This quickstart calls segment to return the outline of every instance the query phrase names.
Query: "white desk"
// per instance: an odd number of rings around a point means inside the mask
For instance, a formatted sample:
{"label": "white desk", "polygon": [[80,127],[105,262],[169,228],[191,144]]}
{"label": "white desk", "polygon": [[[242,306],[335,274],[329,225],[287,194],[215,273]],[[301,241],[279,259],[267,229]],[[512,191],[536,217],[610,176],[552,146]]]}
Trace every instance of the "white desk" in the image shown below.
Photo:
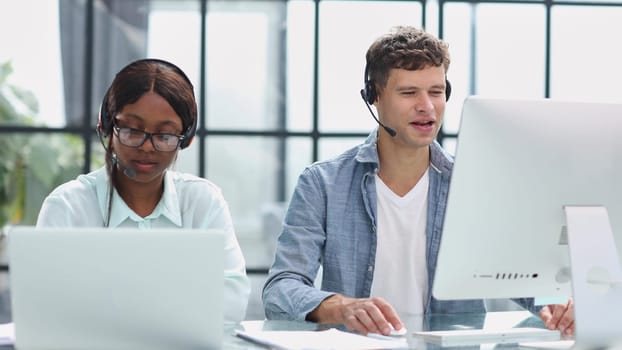
{"label": "white desk", "polygon": [[[410,333],[407,337],[408,347],[424,350],[434,350],[444,348],[438,345],[424,342],[419,338],[412,335],[412,331],[425,330],[437,330],[478,329],[505,329],[515,327],[543,327],[542,323],[538,317],[525,312],[494,312],[486,314],[464,314],[442,315],[432,315],[424,318],[420,317],[405,318],[403,321]],[[234,336],[234,329],[249,330],[280,331],[286,330],[299,331],[309,331],[325,329],[331,327],[307,322],[261,320],[259,321],[245,321],[235,327],[228,327],[222,349],[266,349],[260,346]],[[460,349],[477,350],[487,350],[501,347],[505,350],[512,349],[525,349],[517,344],[483,344],[474,346],[460,347]],[[542,349],[552,349],[554,344],[548,344]],[[345,328],[337,327],[342,330]]]}

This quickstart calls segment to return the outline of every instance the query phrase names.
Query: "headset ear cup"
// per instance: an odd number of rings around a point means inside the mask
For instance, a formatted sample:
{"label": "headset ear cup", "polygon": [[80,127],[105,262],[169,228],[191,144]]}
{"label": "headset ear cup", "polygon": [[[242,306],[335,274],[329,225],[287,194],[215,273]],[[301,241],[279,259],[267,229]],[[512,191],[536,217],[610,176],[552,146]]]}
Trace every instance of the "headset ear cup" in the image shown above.
{"label": "headset ear cup", "polygon": [[194,140],[195,136],[195,132],[193,131],[186,133],[185,136],[185,137],[180,144],[180,148],[183,149],[184,149],[191,145]]}
{"label": "headset ear cup", "polygon": [[193,141],[195,137],[197,129],[197,117],[199,116],[195,116],[194,119],[193,124],[188,128],[184,134],[184,138],[181,143],[180,146],[181,149],[187,148]]}
{"label": "headset ear cup", "polygon": [[[194,138],[194,136],[192,136],[184,138],[180,144],[180,148],[183,149],[187,148],[192,142]],[[186,136],[188,136],[187,134]]]}
{"label": "headset ear cup", "polygon": [[365,82],[365,98],[367,102],[372,106],[375,102],[377,97],[375,88],[375,84],[371,81],[369,81],[369,80]]}
{"label": "headset ear cup", "polygon": [[446,82],[446,88],[445,93],[446,101],[448,101],[451,95],[451,85],[449,81],[447,79]]}
{"label": "headset ear cup", "polygon": [[191,137],[183,140],[180,146],[181,149],[184,149],[191,145],[194,140],[195,137],[193,136]]}

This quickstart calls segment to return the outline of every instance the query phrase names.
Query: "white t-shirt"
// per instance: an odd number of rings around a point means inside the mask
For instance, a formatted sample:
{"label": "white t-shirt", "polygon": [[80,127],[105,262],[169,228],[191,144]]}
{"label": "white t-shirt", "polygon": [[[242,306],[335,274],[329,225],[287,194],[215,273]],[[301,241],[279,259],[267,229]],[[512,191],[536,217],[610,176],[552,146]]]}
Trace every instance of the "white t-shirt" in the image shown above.
{"label": "white t-shirt", "polygon": [[425,313],[424,305],[427,298],[427,282],[426,241],[427,204],[429,181],[427,170],[417,184],[405,195],[401,197],[396,194],[376,175],[377,206],[377,244],[374,273],[371,291],[371,296],[381,297],[388,301],[400,315],[419,315]]}

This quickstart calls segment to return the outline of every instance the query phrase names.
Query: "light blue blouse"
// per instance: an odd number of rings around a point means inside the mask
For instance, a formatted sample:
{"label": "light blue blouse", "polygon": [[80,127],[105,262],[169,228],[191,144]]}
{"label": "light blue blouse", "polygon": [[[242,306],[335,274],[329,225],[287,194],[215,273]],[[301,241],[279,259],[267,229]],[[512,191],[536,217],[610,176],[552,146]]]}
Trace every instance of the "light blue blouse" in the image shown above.
{"label": "light blue blouse", "polygon": [[[143,218],[131,210],[115,190],[113,196],[109,227],[137,227],[142,229],[161,228],[225,229],[225,255],[224,288],[225,321],[238,322],[244,319],[250,292],[250,283],[245,271],[245,261],[235,234],[228,206],[219,187],[208,180],[191,175],[167,170],[165,175],[163,196],[152,213]],[[103,227],[108,213],[108,204],[109,182],[105,167],[84,175],[80,175],[75,179],[59,186],[44,200],[37,221],[38,227]]]}

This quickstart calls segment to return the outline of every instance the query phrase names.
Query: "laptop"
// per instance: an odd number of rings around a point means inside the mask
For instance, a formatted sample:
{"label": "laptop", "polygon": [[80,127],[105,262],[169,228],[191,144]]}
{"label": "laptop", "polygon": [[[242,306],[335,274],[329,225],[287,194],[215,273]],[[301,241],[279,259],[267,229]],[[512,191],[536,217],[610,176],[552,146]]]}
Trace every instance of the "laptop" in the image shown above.
{"label": "laptop", "polygon": [[17,226],[9,230],[8,243],[12,312],[15,329],[15,344],[18,349],[56,348],[61,349],[136,349],[143,348],[208,349],[221,347],[224,332],[223,311],[224,232],[216,230],[157,229],[148,230],[92,228],[40,228]]}

